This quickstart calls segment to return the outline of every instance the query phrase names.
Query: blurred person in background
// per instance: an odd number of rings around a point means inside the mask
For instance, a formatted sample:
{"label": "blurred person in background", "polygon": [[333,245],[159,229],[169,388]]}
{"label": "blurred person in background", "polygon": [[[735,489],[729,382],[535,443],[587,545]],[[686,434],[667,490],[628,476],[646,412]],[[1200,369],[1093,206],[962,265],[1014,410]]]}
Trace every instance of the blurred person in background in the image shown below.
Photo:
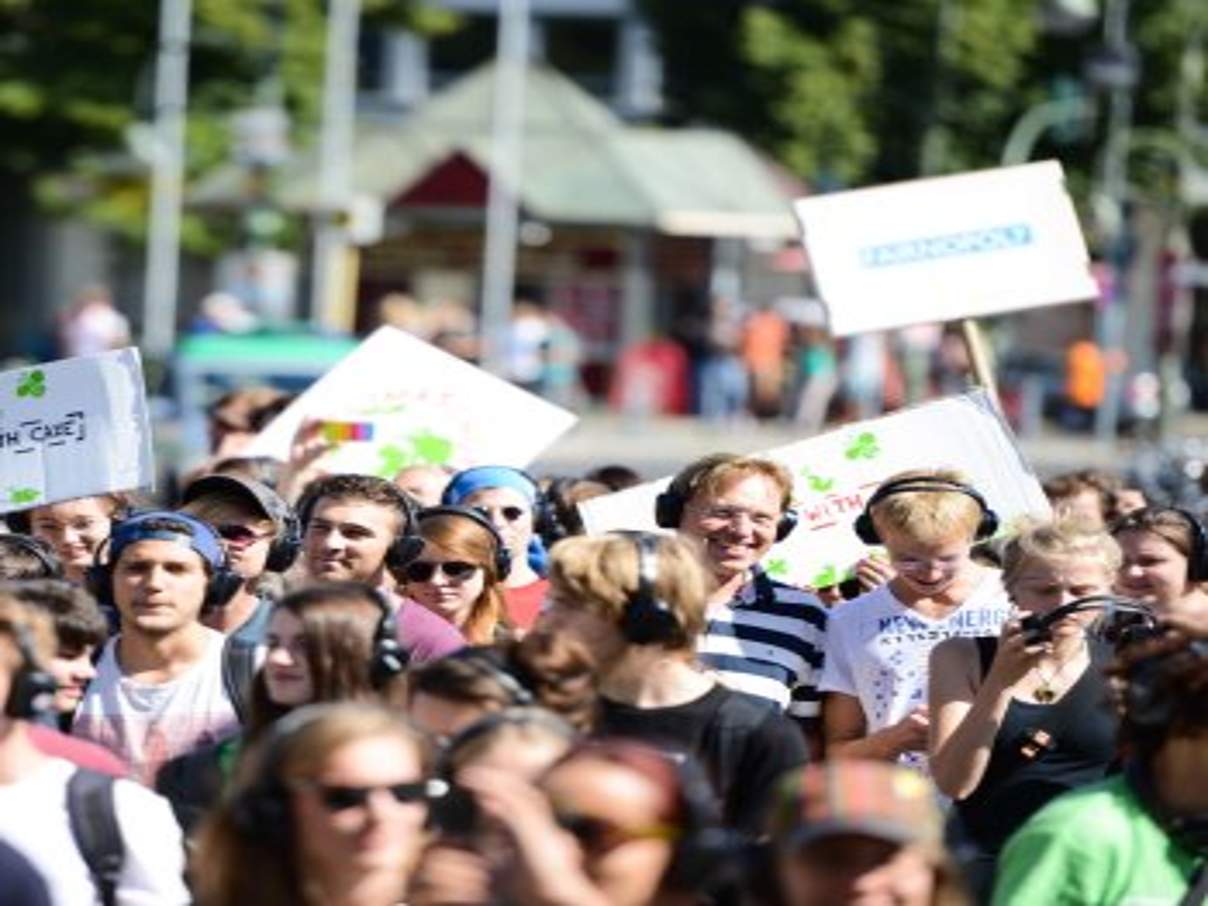
{"label": "blurred person in background", "polygon": [[0,533],[0,581],[18,581],[44,579],[61,579],[63,575],[63,568],[58,558],[48,544],[43,541],[22,533]]}
{"label": "blurred person in background", "polygon": [[541,608],[548,586],[544,576],[548,557],[539,532],[548,521],[546,514],[548,507],[537,481],[521,470],[505,466],[479,466],[454,474],[444,492],[441,504],[469,507],[479,511],[490,520],[508,548],[511,560],[509,573],[504,582],[505,609],[509,623],[522,632],[531,629]]}
{"label": "blurred person in background", "polygon": [[1203,520],[1190,511],[1172,507],[1147,507],[1128,514],[1114,524],[1111,531],[1123,551],[1123,560],[1116,582],[1118,592],[1150,604],[1163,619],[1184,623],[1208,621],[1208,538]]}
{"label": "blurred person in background", "polygon": [[725,297],[714,297],[710,302],[707,318],[702,327],[700,355],[696,363],[696,382],[700,416],[712,420],[735,419],[745,413],[749,395],[748,375],[740,354],[742,339],[742,306],[733,300]]}
{"label": "blurred person in background", "polygon": [[763,418],[779,415],[783,400],[783,389],[785,377],[785,360],[788,347],[789,327],[784,317],[769,305],[763,305],[749,315],[743,325],[741,344],[742,359],[749,375],[750,389],[750,407],[754,415]]}
{"label": "blurred person in background", "polygon": [[637,739],[699,761],[706,771],[728,824],[745,830],[759,827],[770,786],[780,773],[807,760],[805,738],[774,704],[730,690],[696,664],[696,643],[704,628],[708,578],[691,543],[681,539],[639,533],[565,539],[554,549],[549,605],[539,626],[542,630],[571,637],[590,651],[598,666],[600,709],[596,734]]}
{"label": "blurred person in background", "polygon": [[1118,476],[1096,469],[1084,469],[1060,474],[1045,481],[1042,486],[1057,519],[1071,518],[1083,521],[1096,528],[1102,528],[1108,523],[1110,514],[1114,507],[1114,494],[1124,486]]}
{"label": "blurred person in background", "polygon": [[471,645],[489,644],[508,633],[503,587],[511,568],[511,554],[491,521],[476,510],[457,506],[438,506],[418,511],[415,531],[424,544],[418,555],[393,574],[403,593],[455,626]]}
{"label": "blurred person in background", "polygon": [[[956,867],[944,849],[942,820],[930,783],[910,769],[884,762],[846,759],[808,767],[785,775],[779,783],[769,824],[775,879],[780,895],[767,900],[780,906],[850,906],[885,903],[897,906],[964,906],[968,903]],[[1041,898],[1035,903],[1056,901]]]}
{"label": "blurred person in background", "polygon": [[551,479],[543,490],[548,503],[549,518],[543,538],[547,548],[566,537],[585,534],[585,526],[577,505],[589,500],[612,493],[612,488],[600,482],[569,477]]}
{"label": "blurred person in background", "polygon": [[627,489],[641,483],[642,479],[640,473],[628,466],[617,463],[612,463],[593,468],[582,477],[587,481],[601,483],[614,492]]}
{"label": "blurred person in background", "polygon": [[823,323],[818,325],[807,324],[796,326],[794,334],[794,352],[796,376],[796,397],[791,414],[807,435],[819,432],[825,424],[827,415],[839,383],[837,361],[834,344]]}
{"label": "blurred person in background", "polygon": [[129,321],[115,306],[111,292],[107,287],[97,284],[81,287],[72,304],[59,316],[59,347],[61,357],[95,355],[130,345],[131,339]]}
{"label": "blurred person in background", "polygon": [[428,753],[422,739],[393,712],[370,704],[310,705],[283,718],[243,759],[231,793],[201,827],[193,863],[198,906],[297,906],[302,903],[329,906],[395,906],[405,900],[409,879],[425,839],[424,826],[433,789],[429,779]]}
{"label": "blurred person in background", "polygon": [[439,505],[445,488],[454,472],[446,466],[432,465],[412,465],[401,469],[394,477],[394,484],[410,496],[422,507],[429,507]]}
{"label": "blurred person in background", "polygon": [[1030,615],[1044,615],[1078,598],[1109,594],[1120,562],[1120,550],[1110,535],[1079,520],[1029,526],[1005,546],[1003,581],[1015,610],[998,637],[950,638],[937,645],[931,654],[929,703],[932,717],[929,766],[939,791],[955,799],[955,818],[967,877],[980,903],[989,901],[997,855],[1009,837],[1028,818],[1058,794],[1103,779],[1116,760],[1117,721],[1106,705],[1110,690],[1103,671],[1113,655],[1109,644],[1087,636],[1086,627],[1099,616],[1094,611],[1073,615],[1051,627],[1048,639],[1031,642],[1022,621]]}
{"label": "blurred person in background", "polygon": [[1111,669],[1121,722],[1121,746],[1125,761],[1123,772],[1093,785],[1061,795],[1032,817],[1008,842],[1000,858],[993,902],[996,906],[1031,906],[1036,903],[1071,904],[1116,904],[1137,903],[1202,904],[1208,896],[1208,785],[1204,781],[1208,767],[1208,642],[1172,631],[1124,646]]}
{"label": "blurred person in background", "polygon": [[292,402],[292,395],[270,387],[247,387],[229,391],[208,407],[211,462],[240,455],[260,431]]}
{"label": "blurred person in background", "polygon": [[248,717],[242,731],[215,744],[200,747],[166,763],[156,777],[156,790],[169,799],[185,832],[191,832],[229,785],[242,753],[279,719],[307,704],[346,701],[389,702],[399,695],[397,683],[408,663],[396,641],[389,606],[374,589],[359,583],[319,583],[291,593],[273,605],[264,642],[265,656],[252,682]]}
{"label": "blurred person in background", "polygon": [[114,493],[59,502],[5,515],[5,521],[14,531],[30,535],[43,541],[50,547],[61,562],[65,578],[74,583],[83,583],[86,570],[93,565],[97,550],[111,534],[113,523],[123,517],[130,508],[130,499],[126,494]]}
{"label": "blurred person in background", "polygon": [[255,645],[262,641],[275,591],[265,574],[285,574],[292,566],[301,548],[300,527],[290,507],[269,487],[256,481],[231,475],[209,475],[196,480],[184,489],[180,510],[212,524],[221,539],[231,568],[244,579],[242,586],[223,606],[211,609],[201,620],[205,625]]}

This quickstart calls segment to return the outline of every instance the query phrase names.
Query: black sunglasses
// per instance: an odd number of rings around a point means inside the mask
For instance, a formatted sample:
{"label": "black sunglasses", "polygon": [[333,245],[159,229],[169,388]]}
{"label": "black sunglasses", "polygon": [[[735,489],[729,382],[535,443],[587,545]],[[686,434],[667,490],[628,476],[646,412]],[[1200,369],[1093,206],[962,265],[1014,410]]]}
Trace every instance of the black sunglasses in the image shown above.
{"label": "black sunglasses", "polygon": [[[515,522],[521,519],[526,512],[524,508],[513,505],[500,507],[495,511],[502,515],[507,522]],[[472,508],[488,519],[492,519],[492,512],[490,508],[481,506],[477,506]]]}
{"label": "black sunglasses", "polygon": [[425,802],[443,793],[444,784],[440,783],[441,789],[434,789],[434,781],[423,780],[383,786],[356,786],[328,785],[315,783],[313,787],[325,808],[331,812],[339,812],[365,806],[371,794],[379,790],[385,790],[398,803]]}
{"label": "black sunglasses", "polygon": [[452,581],[463,581],[471,576],[480,566],[464,561],[450,561],[439,563],[420,561],[413,561],[405,566],[403,572],[408,582],[426,582],[430,581],[438,569],[447,578]]}
{"label": "black sunglasses", "polygon": [[673,840],[677,835],[676,828],[665,825],[656,825],[634,829],[621,828],[610,822],[594,816],[559,810],[555,810],[554,817],[557,824],[564,830],[573,835],[585,851],[592,853],[604,853],[632,841],[647,839]]}

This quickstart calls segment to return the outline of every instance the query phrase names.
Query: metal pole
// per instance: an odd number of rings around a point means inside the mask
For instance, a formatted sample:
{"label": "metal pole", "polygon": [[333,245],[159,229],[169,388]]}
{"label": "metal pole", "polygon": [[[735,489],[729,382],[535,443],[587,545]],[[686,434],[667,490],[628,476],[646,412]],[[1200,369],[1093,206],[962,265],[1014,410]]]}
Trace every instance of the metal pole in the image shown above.
{"label": "metal pole", "polygon": [[185,144],[185,119],[188,91],[188,70],[191,15],[191,0],[161,0],[155,83],[155,144],[152,162],[151,190],[143,305],[142,346],[148,357],[163,358],[172,352],[175,336],[179,271],[179,247]]}
{"label": "metal pole", "polygon": [[348,240],[340,215],[348,212],[352,187],[351,168],[356,101],[356,63],[361,0],[329,0],[319,156],[318,210],[315,219],[313,236],[311,298],[312,317],[322,326],[335,330],[351,330],[353,319],[344,273],[346,266]]}
{"label": "metal pole", "polygon": [[[1111,296],[1099,307],[1096,326],[1096,339],[1104,355],[1109,357],[1105,392],[1095,414],[1095,436],[1100,443],[1112,444],[1117,435],[1124,375],[1111,357],[1121,347],[1127,328],[1127,299],[1125,257],[1123,247],[1127,229],[1124,216],[1124,205],[1127,189],[1127,162],[1133,115],[1132,86],[1118,85],[1111,90],[1107,138],[1101,173],[1103,195],[1110,206],[1112,221],[1108,247],[1117,257]],[[1128,45],[1129,0],[1110,0],[1105,14],[1104,35],[1106,47],[1123,52]]]}
{"label": "metal pole", "polygon": [[521,177],[525,79],[528,60],[529,20],[529,0],[500,0],[495,73],[491,164],[485,230],[481,332],[484,367],[497,374],[502,374],[506,368],[504,341],[512,310],[515,273],[519,181]]}

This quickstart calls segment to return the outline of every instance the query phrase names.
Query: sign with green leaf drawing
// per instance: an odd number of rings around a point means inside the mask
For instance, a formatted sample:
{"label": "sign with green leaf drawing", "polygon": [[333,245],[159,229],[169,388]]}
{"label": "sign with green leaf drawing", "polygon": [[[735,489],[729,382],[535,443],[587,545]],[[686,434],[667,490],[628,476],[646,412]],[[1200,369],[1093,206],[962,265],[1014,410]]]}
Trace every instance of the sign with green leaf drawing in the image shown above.
{"label": "sign with green leaf drawing", "polygon": [[[852,524],[879,483],[891,475],[909,469],[946,467],[960,470],[987,498],[1007,527],[1024,515],[1044,517],[1050,512],[1038,480],[1020,453],[1011,434],[981,389],[966,394],[930,402],[873,420],[852,424],[760,454],[783,463],[794,477],[794,500],[799,519],[797,529],[783,542],[773,547],[764,561],[765,570],[778,580],[814,587],[830,586],[852,575],[855,564],[869,552],[852,531]],[[653,501],[670,479],[666,478],[579,504],[586,528],[591,533],[622,529],[657,530],[653,520]]]}
{"label": "sign with green leaf drawing", "polygon": [[413,465],[442,465],[458,468],[487,463],[525,467],[577,421],[575,415],[396,328],[382,326],[283,411],[254,441],[248,454],[287,459],[293,439],[300,430],[317,430],[332,447],[321,462],[328,472],[353,472],[391,478],[401,469]]}
{"label": "sign with green leaf drawing", "polygon": [[140,359],[137,350],[132,348],[97,355],[50,362],[0,373],[0,513],[99,493],[152,487],[154,477],[151,438]]}

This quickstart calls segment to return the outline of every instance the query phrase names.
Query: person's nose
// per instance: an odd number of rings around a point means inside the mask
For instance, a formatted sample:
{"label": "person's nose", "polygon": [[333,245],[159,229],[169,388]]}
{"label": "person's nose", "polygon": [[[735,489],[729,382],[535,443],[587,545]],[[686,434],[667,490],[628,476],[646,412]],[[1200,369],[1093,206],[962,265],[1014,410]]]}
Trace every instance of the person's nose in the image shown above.
{"label": "person's nose", "polygon": [[288,647],[284,645],[273,645],[268,648],[266,654],[266,661],[274,664],[280,666],[288,667],[293,665],[294,659]]}

